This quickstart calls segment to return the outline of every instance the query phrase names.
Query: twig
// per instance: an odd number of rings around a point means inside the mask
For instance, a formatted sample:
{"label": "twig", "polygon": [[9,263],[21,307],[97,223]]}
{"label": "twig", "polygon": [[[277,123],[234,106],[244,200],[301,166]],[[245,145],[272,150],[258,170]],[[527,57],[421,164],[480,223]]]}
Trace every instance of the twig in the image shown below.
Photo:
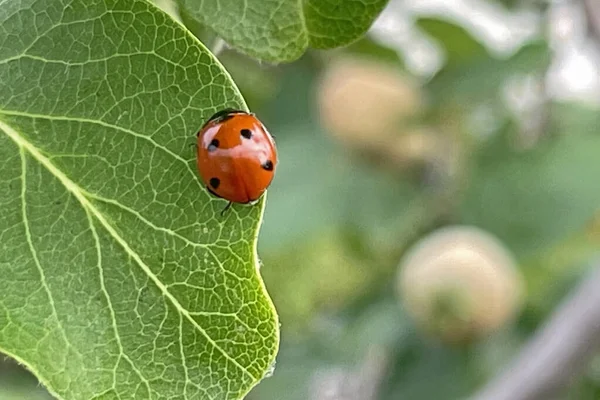
{"label": "twig", "polygon": [[600,49],[600,3],[596,0],[582,0],[582,3],[586,18],[588,27],[588,35],[593,39],[595,43],[597,48]]}
{"label": "twig", "polygon": [[476,395],[471,400],[550,400],[561,399],[564,391],[573,379],[584,371],[600,344],[600,265],[594,269],[589,277],[583,281],[563,303],[545,325],[524,348],[507,370]]}

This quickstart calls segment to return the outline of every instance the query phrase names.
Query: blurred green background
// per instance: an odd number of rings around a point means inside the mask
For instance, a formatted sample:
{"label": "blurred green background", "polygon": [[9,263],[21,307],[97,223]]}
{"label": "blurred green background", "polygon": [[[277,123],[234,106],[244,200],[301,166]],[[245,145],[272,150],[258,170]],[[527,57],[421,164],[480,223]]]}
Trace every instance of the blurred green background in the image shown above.
{"label": "blurred green background", "polygon": [[[574,3],[559,3],[480,0],[457,1],[392,1],[366,37],[348,47],[332,51],[310,51],[296,63],[274,66],[259,63],[228,48],[218,55],[253,109],[276,137],[281,162],[270,191],[259,243],[263,277],[281,318],[282,340],[275,372],[248,395],[248,400],[301,400],[356,399],[343,394],[359,383],[376,393],[365,399],[465,399],[498,373],[590,269],[600,248],[600,64],[599,45],[589,38],[582,9]],[[32,377],[10,360],[0,364],[0,400],[49,398]],[[571,385],[567,399],[600,399],[600,376],[596,362]],[[445,230],[445,241],[421,242],[442,227],[462,225],[479,228],[463,237],[464,229]],[[411,249],[421,243],[423,254],[416,255]]]}

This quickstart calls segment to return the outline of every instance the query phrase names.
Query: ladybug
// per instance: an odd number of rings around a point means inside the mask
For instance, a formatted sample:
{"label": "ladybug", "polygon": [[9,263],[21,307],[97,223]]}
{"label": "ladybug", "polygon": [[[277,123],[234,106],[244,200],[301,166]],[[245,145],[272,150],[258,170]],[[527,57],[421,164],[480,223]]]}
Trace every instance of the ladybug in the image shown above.
{"label": "ladybug", "polygon": [[218,197],[229,201],[222,214],[234,203],[246,204],[253,203],[261,197],[271,183],[274,176],[276,166],[278,161],[276,148],[273,138],[262,123],[256,118],[254,114],[239,110],[226,109],[218,112],[208,119],[197,134],[197,164],[200,175],[209,192]]}

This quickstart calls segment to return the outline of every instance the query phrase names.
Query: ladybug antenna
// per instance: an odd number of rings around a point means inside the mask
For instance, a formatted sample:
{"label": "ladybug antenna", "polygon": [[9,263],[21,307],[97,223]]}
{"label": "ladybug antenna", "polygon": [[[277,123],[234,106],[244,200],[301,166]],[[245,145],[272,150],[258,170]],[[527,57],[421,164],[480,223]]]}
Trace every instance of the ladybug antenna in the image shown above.
{"label": "ladybug antenna", "polygon": [[233,203],[234,202],[228,202],[228,203],[225,208],[221,211],[221,216],[225,216],[224,215],[231,207]]}

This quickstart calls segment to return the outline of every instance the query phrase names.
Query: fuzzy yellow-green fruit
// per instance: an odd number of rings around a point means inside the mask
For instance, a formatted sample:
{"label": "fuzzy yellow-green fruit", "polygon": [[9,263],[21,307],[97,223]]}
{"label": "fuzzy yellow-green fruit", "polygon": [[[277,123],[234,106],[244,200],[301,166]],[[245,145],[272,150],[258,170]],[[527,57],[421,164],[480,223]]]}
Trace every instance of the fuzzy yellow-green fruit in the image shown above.
{"label": "fuzzy yellow-green fruit", "polygon": [[416,81],[393,65],[359,57],[343,56],[330,61],[318,84],[317,93],[317,103],[321,122],[328,134],[348,148],[397,169],[402,169],[438,158],[438,153],[447,151],[447,146],[432,127],[415,125],[412,120],[424,106],[421,88]]}
{"label": "fuzzy yellow-green fruit", "polygon": [[524,290],[523,279],[511,254],[500,241],[488,233],[477,228],[465,226],[453,226],[441,229],[425,237],[406,253],[399,266],[397,288],[403,306],[420,328],[444,341],[453,343],[468,342],[489,334],[509,322],[519,309],[523,299]]}
{"label": "fuzzy yellow-green fruit", "polygon": [[386,64],[360,58],[342,57],[331,62],[326,69],[319,83],[317,97],[321,120],[326,129],[333,135],[341,140],[353,142],[375,141],[396,135],[399,131],[401,120],[416,113],[421,106],[420,90],[417,84],[394,67]]}

